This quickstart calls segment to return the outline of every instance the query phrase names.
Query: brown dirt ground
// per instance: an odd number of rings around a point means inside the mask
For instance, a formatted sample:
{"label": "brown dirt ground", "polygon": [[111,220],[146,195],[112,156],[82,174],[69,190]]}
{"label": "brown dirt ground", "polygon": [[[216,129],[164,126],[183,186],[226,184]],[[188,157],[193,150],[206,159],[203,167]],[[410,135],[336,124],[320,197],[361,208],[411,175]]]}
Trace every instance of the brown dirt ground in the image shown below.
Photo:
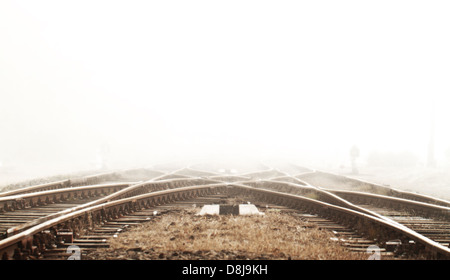
{"label": "brown dirt ground", "polygon": [[132,228],[111,240],[110,248],[99,249],[88,253],[84,258],[92,260],[99,259],[103,260],[122,259],[152,260],[157,259],[218,260],[281,260],[285,259],[318,260],[328,259],[337,260],[354,260],[367,259],[367,254],[351,252],[331,239],[334,235],[328,231],[318,229],[316,225],[306,222],[288,213],[267,210],[264,216],[233,216],[229,215],[213,216],[197,216],[198,209],[175,210],[155,217],[150,221]]}

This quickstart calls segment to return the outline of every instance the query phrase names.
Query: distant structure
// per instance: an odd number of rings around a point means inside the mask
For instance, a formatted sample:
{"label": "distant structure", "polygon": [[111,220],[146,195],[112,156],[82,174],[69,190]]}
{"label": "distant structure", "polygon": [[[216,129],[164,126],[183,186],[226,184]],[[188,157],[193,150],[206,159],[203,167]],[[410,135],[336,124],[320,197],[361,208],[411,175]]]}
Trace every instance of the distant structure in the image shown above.
{"label": "distant structure", "polygon": [[360,153],[359,148],[355,145],[353,145],[350,150],[350,156],[351,160],[352,172],[354,174],[359,174],[359,172],[356,165],[356,159],[359,157]]}

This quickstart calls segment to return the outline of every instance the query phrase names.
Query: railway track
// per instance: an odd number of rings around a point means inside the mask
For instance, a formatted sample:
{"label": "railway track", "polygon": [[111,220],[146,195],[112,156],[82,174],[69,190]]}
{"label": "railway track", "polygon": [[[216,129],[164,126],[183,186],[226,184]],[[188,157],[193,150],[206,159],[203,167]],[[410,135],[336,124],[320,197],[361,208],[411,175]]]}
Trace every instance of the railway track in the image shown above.
{"label": "railway track", "polygon": [[398,190],[356,179],[346,177],[324,172],[311,172],[298,177],[304,180],[314,182],[323,187],[332,187],[322,189],[343,198],[357,206],[379,214],[407,227],[446,247],[450,247],[450,202],[425,195]]}
{"label": "railway track", "polygon": [[[354,252],[365,253],[367,252],[367,248],[371,246],[378,246],[374,240],[367,239],[361,234],[349,227],[338,223],[330,219],[322,217],[316,214],[311,214],[307,212],[296,209],[270,204],[260,204],[256,201],[256,205],[262,208],[266,207],[272,209],[276,209],[282,212],[294,212],[294,215],[300,219],[314,225],[323,230],[331,231],[334,235],[333,241],[338,242],[349,250]],[[378,251],[379,255],[384,258],[393,259],[396,257],[393,251],[388,251],[384,248],[379,248]],[[393,250],[397,248],[389,248]]]}
{"label": "railway track", "polygon": [[329,219],[340,224],[351,228],[362,234],[368,238],[377,241],[378,246],[382,248],[389,246],[394,239],[402,248],[397,248],[398,253],[413,256],[424,254],[428,257],[435,258],[450,258],[450,249],[418,233],[411,229],[374,212],[366,213],[345,207],[339,206],[318,200],[302,196],[266,189],[251,187],[244,185],[235,185],[239,187],[236,189],[241,195],[245,195],[276,204],[300,209],[312,214]]}
{"label": "railway track", "polygon": [[169,172],[164,172],[147,170],[129,171],[129,178],[151,173],[153,177],[148,181],[124,185],[119,189],[113,190],[99,198],[94,195],[82,195],[76,203],[55,197],[59,193],[87,189],[95,186],[71,187],[7,196],[0,198],[7,202],[1,204],[4,212],[0,216],[0,224],[7,231],[22,225],[27,225],[8,233],[0,243],[0,256],[4,259],[33,259],[66,258],[68,246],[78,246],[83,252],[107,245],[107,241],[115,235],[134,225],[147,221],[156,213],[163,213],[174,207],[190,206],[194,204],[200,205],[207,202],[218,203],[229,198],[253,201],[261,207],[265,205],[285,211],[294,211],[299,218],[315,223],[321,228],[332,231],[336,237],[336,241],[355,251],[363,251],[372,245],[378,246],[383,256],[440,259],[450,259],[449,238],[450,229],[448,216],[450,212],[446,201],[378,186],[363,181],[361,188],[355,181],[351,181],[359,192],[349,190],[348,183],[345,188],[340,189],[342,182],[349,182],[347,177],[340,178],[334,186],[328,178],[339,175],[324,175],[328,183],[315,185],[323,175],[306,169],[297,177],[275,169],[269,169],[241,174],[226,174],[189,168],[183,168]]}
{"label": "railway track", "polygon": [[407,227],[418,233],[423,235],[446,247],[450,247],[450,208],[448,207],[421,202],[386,196],[347,191],[331,191],[334,193],[360,207],[379,214]]}
{"label": "railway track", "polygon": [[[109,241],[132,227],[149,221],[156,216],[162,215],[185,208],[201,207],[206,204],[217,204],[225,202],[228,196],[217,194],[194,198],[181,201],[175,201],[167,204],[157,205],[120,216],[114,217],[109,221],[102,224],[94,229],[88,231],[74,239],[70,233],[65,239],[61,238],[55,248],[46,250],[42,254],[41,259],[48,260],[64,260],[74,255],[75,253],[80,254],[80,259],[83,259],[91,251],[101,248],[105,248],[109,247]],[[74,250],[68,249],[71,246],[76,246]]]}
{"label": "railway track", "polygon": [[0,192],[0,197],[4,197],[8,196],[19,195],[30,193],[59,189],[81,186],[97,184],[108,181],[112,181],[117,182],[120,178],[120,173],[116,172],[106,172],[108,173],[103,173],[81,177],[78,177],[52,182],[25,187],[7,191]]}
{"label": "railway track", "polygon": [[314,186],[326,189],[331,189],[339,191],[343,191],[345,190],[371,193],[401,198],[438,205],[443,206],[450,207],[450,201],[448,201],[426,195],[409,192],[373,183],[327,172],[319,171],[312,171],[300,174],[294,177]]}
{"label": "railway track", "polygon": [[68,179],[25,187],[0,192],[0,197],[19,195],[30,193],[74,187],[91,185],[103,183],[113,183],[135,181],[146,181],[152,178],[160,177],[166,174],[165,172],[144,168],[137,169],[130,169],[107,172],[79,177],[75,177]]}
{"label": "railway track", "polygon": [[0,238],[5,238],[58,215],[61,215],[74,209],[81,208],[85,205],[93,202],[103,196],[114,193],[135,183],[114,183],[112,184],[105,184],[49,190],[10,196],[0,197]]}
{"label": "railway track", "polygon": [[91,206],[118,199],[159,190],[174,188],[182,186],[199,185],[218,181],[212,180],[206,180],[197,178],[177,179],[170,179],[162,180],[160,176],[144,183],[118,183],[68,188],[45,191],[40,191],[32,193],[26,193],[22,195],[7,196],[0,198],[0,210],[4,213],[0,213],[0,232],[2,238],[8,237],[40,223],[65,214]]}

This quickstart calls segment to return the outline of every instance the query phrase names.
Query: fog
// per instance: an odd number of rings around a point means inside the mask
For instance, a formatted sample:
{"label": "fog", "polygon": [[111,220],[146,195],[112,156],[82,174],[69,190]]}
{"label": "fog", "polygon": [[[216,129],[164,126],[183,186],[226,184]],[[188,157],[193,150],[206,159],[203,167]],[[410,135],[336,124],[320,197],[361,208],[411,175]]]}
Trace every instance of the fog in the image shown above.
{"label": "fog", "polygon": [[[162,162],[224,160],[234,161],[283,159],[308,166],[326,169],[346,169],[350,164],[349,149],[356,144],[360,151],[358,162],[361,167],[372,162],[390,162],[392,158],[407,158],[408,166],[426,166],[432,119],[434,114],[434,152],[437,169],[450,166],[449,102],[450,48],[450,3],[446,1],[136,1],[3,1],[0,6],[0,164],[7,182],[7,170],[16,174],[49,174],[79,170],[148,166]],[[377,160],[382,154],[385,160]]]}

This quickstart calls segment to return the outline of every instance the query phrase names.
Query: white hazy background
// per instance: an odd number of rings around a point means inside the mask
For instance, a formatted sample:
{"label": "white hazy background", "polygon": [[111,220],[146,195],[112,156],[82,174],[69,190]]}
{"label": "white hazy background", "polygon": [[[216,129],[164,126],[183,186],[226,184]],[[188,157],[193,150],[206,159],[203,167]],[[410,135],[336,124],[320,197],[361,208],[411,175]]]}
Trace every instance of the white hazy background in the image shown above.
{"label": "white hazy background", "polygon": [[435,150],[438,163],[446,162],[445,152],[450,148],[449,120],[450,68],[450,1],[126,1],[24,1],[1,0],[0,5],[0,165],[24,172],[33,168],[50,172],[90,169],[107,160],[109,167],[135,166],[193,158],[199,160],[224,157],[236,160],[247,158],[285,158],[313,164],[349,164],[348,150],[357,143],[363,157],[373,151],[408,151],[418,156],[424,164],[426,159],[433,103],[435,115]]}

